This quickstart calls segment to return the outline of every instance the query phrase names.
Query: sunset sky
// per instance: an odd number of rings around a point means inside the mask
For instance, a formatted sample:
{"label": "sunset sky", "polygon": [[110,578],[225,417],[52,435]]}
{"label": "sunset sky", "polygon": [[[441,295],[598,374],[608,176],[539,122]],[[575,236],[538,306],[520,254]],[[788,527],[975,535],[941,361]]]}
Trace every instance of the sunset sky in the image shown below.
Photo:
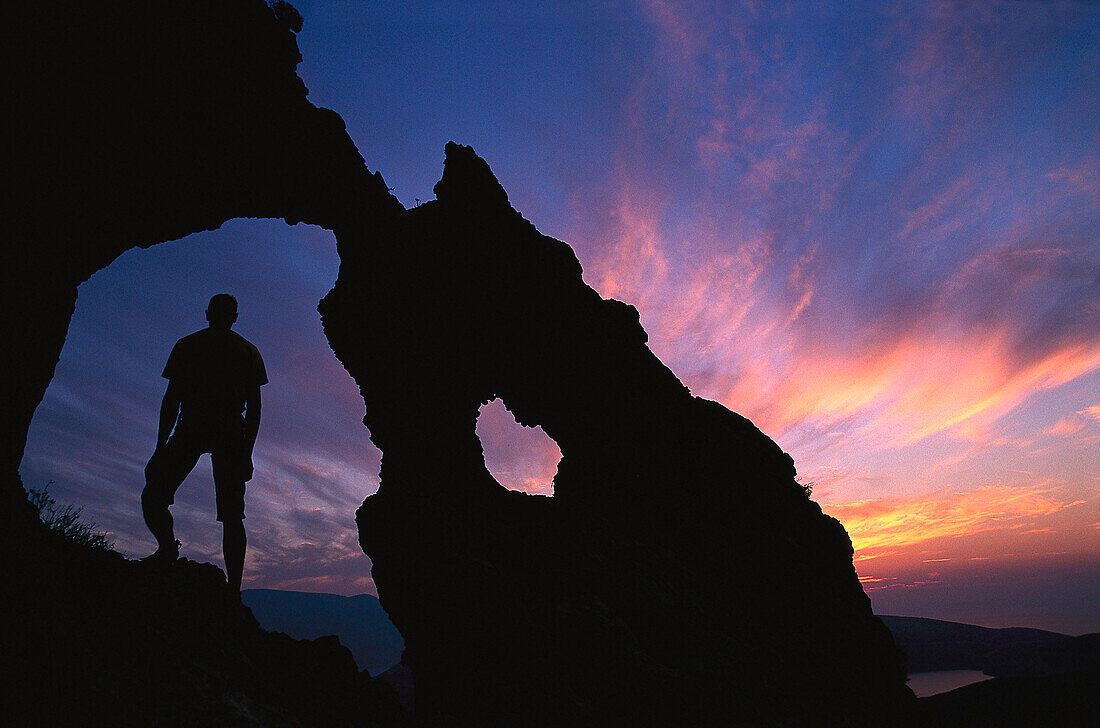
{"label": "sunset sky", "polygon": [[[1100,630],[1100,4],[1079,2],[564,2],[310,2],[301,1],[300,66],[312,102],[339,112],[370,169],[380,171],[405,206],[432,199],[447,140],[471,145],[492,167],[516,208],[542,231],[573,246],[594,289],[637,306],[654,352],[695,392],[745,415],[790,453],[816,501],[845,524],[856,546],[856,567],[878,613],[934,617],[994,626],[1026,625],[1074,633]],[[176,339],[201,327],[208,296],[226,290],[240,299],[239,331],[263,352],[269,376],[246,523],[250,538],[244,585],[354,594],[374,591],[369,562],[358,547],[353,510],[377,488],[380,454],[369,441],[357,388],[327,347],[314,306],[333,284],[339,263],[329,231],[268,220],[236,220],[215,231],[127,254],[83,285],[56,377],[36,414],[21,471],[25,484],[76,504],[128,554],[143,556],[155,547],[139,515],[143,468],[155,442],[164,361]],[[507,486],[549,495],[559,452],[541,430],[522,430],[498,402],[485,408],[479,426],[490,470]],[[185,557],[222,563],[209,464],[205,458],[178,494],[174,514]]]}

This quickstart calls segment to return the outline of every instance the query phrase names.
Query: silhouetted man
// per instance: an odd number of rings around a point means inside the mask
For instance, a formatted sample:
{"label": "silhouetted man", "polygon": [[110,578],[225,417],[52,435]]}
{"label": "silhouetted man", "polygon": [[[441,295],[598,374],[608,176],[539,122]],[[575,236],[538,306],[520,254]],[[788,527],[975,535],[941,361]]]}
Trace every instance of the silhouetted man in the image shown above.
{"label": "silhouetted man", "polygon": [[161,374],[169,382],[162,401],[156,449],[145,469],[146,483],[140,499],[146,524],[158,542],[158,550],[145,561],[174,562],[179,556],[179,542],[175,540],[170,509],[176,491],[204,453],[211,453],[217,508],[217,520],[223,523],[223,551],[229,585],[239,594],[247,539],[243,525],[245,484],[253,475],[252,455],[260,419],[260,387],[268,381],[263,361],[256,347],[230,329],[237,318],[237,300],[226,293],[212,296],[205,314],[210,326],[177,341]]}

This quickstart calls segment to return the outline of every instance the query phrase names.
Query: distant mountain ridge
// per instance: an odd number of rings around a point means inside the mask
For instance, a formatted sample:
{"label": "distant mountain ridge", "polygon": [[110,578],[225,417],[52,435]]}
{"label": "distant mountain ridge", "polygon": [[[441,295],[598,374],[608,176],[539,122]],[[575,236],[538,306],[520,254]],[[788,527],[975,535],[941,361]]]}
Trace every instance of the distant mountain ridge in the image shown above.
{"label": "distant mountain ridge", "polygon": [[908,673],[954,670],[979,670],[994,678],[920,699],[925,724],[939,728],[1031,728],[1035,726],[1058,726],[1062,728],[1092,728],[1100,711],[1100,633],[1072,636],[1031,628],[995,629],[922,617],[879,616],[892,632],[896,642],[908,654],[907,669]]}
{"label": "distant mountain ridge", "polygon": [[400,662],[405,642],[374,595],[343,596],[333,594],[265,589],[247,589],[242,592],[242,602],[252,610],[254,616],[264,629],[284,633],[297,639],[313,639],[329,635],[337,635],[341,643],[350,650],[359,668],[367,670],[372,676],[376,676]]}
{"label": "distant mountain ridge", "polygon": [[879,615],[894,636],[895,640],[907,653],[906,669],[909,673],[948,670],[979,670],[996,677],[1019,676],[1041,676],[1100,668],[1100,634],[1083,635],[1078,637],[1031,628],[1014,628],[996,629],[926,618]]}

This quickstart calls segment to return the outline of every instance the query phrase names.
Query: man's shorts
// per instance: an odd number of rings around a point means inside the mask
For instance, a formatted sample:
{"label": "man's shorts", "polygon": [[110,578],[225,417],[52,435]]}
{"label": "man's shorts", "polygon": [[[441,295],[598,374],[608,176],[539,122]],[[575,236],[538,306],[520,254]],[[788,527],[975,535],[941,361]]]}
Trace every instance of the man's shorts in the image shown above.
{"label": "man's shorts", "polygon": [[212,437],[193,432],[177,431],[165,444],[156,450],[145,468],[146,484],[142,494],[142,501],[164,507],[173,504],[176,491],[193,469],[202,453],[211,453],[218,521],[244,519],[244,497],[246,481],[251,474],[251,463],[245,447],[243,435]]}

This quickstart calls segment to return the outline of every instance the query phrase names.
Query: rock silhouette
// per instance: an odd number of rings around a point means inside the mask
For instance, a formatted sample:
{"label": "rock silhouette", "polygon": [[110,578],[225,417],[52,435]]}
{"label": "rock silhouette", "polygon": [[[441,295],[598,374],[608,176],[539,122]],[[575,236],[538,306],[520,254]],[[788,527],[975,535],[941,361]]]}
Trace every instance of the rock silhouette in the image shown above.
{"label": "rock silhouette", "polygon": [[[713,402],[694,397],[651,352],[634,307],[601,297],[583,283],[577,260],[568,245],[542,235],[515,211],[486,163],[469,148],[450,143],[435,200],[356,229],[336,229],[342,261],[338,283],[319,306],[330,344],[363,392],[371,438],[383,453],[381,489],[357,513],[361,544],[371,557],[382,602],[406,640],[406,658],[416,677],[418,711],[446,720],[508,725],[876,725],[895,720],[910,697],[893,639],[872,612],[852,567],[850,542],[839,523],[821,512],[796,482],[792,459],[746,419]],[[498,397],[524,425],[541,425],[563,450],[552,498],[534,497],[501,488],[486,470],[475,428],[479,406]]]}
{"label": "rock silhouette", "polygon": [[8,175],[13,180],[6,207],[10,238],[0,249],[0,325],[9,345],[0,348],[0,404],[5,426],[0,451],[0,467],[5,474],[0,496],[5,509],[26,512],[15,479],[29,422],[50,381],[74,307],[77,285],[124,252],[214,228],[235,217],[272,217],[330,225],[348,205],[401,207],[386,191],[382,178],[366,170],[337,113],[311,105],[295,68],[301,58],[292,28],[261,0],[193,0],[186,3],[147,3],[133,0],[105,3],[60,0],[48,3],[21,3],[12,11],[4,38],[4,55],[12,90],[4,111],[10,129]]}
{"label": "rock silhouette", "polygon": [[[4,421],[0,468],[6,540],[12,548],[35,528],[16,473],[28,425],[53,373],[80,282],[129,248],[170,240],[239,217],[276,217],[319,224],[334,231],[341,260],[339,280],[320,305],[326,336],[363,393],[371,437],[383,452],[382,487],[357,513],[361,543],[372,561],[383,604],[407,641],[406,659],[415,676],[418,720],[425,725],[604,726],[662,725],[857,726],[902,724],[913,703],[892,637],[871,611],[851,564],[852,547],[840,523],[822,513],[796,482],[792,459],[743,417],[691,394],[649,350],[634,307],[601,297],[582,282],[580,264],[568,245],[540,234],[516,212],[486,163],[469,148],[449,143],[436,200],[406,211],[366,167],[335,113],[312,106],[296,74],[295,13],[254,0],[198,0],[182,5],[59,2],[20,8],[9,26],[15,122],[13,245],[1,260],[5,341],[0,407]],[[522,424],[540,425],[563,449],[552,500],[505,490],[486,471],[475,429],[478,406],[500,397]],[[86,628],[72,637],[85,646],[150,638],[114,619],[98,631]],[[19,589],[64,603],[24,547]],[[29,688],[63,656],[43,637],[46,648],[28,665]],[[86,701],[114,701],[118,696],[89,690]],[[45,634],[53,623],[48,613],[33,624]]]}
{"label": "rock silhouette", "polygon": [[295,71],[300,58],[289,13],[277,14],[261,0],[193,0],[183,3],[57,1],[14,6],[5,25],[4,56],[10,91],[4,111],[8,133],[7,239],[0,248],[0,374],[0,546],[6,578],[0,689],[6,724],[25,726],[263,726],[404,725],[406,720],[389,691],[358,671],[348,652],[332,640],[305,643],[261,631],[246,610],[230,600],[219,570],[182,561],[168,570],[154,570],[112,554],[88,554],[43,532],[17,473],[31,417],[52,376],[74,307],[78,284],[125,252],[219,226],[233,217],[275,217],[323,223],[354,200],[364,209],[374,202],[396,207],[381,178],[368,172],[336,113],[312,106]]}
{"label": "rock silhouette", "polygon": [[138,727],[253,726],[267,728],[358,726],[387,728],[412,725],[392,689],[357,669],[350,652],[332,636],[297,641],[281,633],[265,632],[231,593],[219,568],[184,560],[163,569],[125,560],[118,552],[83,550],[50,534],[35,533],[24,538],[20,548],[6,552],[5,575],[20,588],[4,599],[3,697],[5,726],[129,726]]}

